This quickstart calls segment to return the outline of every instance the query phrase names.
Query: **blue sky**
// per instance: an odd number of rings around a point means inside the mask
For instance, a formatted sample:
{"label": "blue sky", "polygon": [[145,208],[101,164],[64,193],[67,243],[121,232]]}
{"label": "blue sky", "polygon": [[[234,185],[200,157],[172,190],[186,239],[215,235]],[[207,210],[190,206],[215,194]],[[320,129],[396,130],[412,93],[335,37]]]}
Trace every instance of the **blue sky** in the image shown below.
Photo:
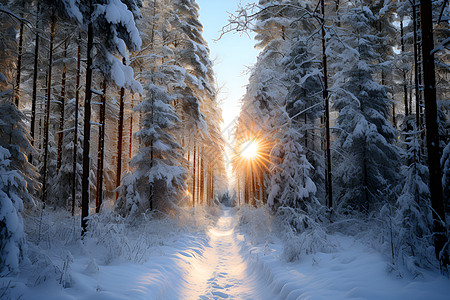
{"label": "blue sky", "polygon": [[254,2],[250,0],[196,0],[200,7],[200,19],[204,28],[204,37],[208,43],[211,53],[211,58],[214,62],[214,70],[216,74],[218,85],[220,89],[219,99],[222,104],[224,122],[223,128],[227,127],[239,113],[239,101],[245,92],[245,87],[248,82],[248,75],[247,68],[255,63],[258,52],[254,47],[254,40],[246,35],[241,35],[237,33],[229,33],[223,36],[219,41],[213,41],[220,36],[219,31],[226,25],[229,16],[228,12],[234,12],[237,8],[239,3],[244,4]]}

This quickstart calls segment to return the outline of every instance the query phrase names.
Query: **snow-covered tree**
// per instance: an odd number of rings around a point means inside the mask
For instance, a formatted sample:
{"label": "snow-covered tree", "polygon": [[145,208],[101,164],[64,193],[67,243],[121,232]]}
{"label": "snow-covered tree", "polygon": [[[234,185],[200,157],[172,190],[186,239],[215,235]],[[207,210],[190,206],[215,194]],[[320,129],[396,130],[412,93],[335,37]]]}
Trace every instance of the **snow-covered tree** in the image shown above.
{"label": "snow-covered tree", "polygon": [[339,207],[358,210],[367,213],[371,211],[388,197],[388,190],[395,188],[398,178],[398,150],[393,144],[396,134],[394,128],[387,120],[389,115],[391,102],[386,91],[386,87],[374,81],[373,76],[376,70],[374,63],[378,56],[376,48],[379,44],[379,39],[373,32],[372,26],[367,26],[376,21],[371,10],[362,4],[350,8],[346,14],[341,16],[343,26],[351,30],[351,34],[344,38],[345,52],[342,48],[335,65],[341,70],[335,75],[335,107],[339,114],[337,120],[336,129],[338,136],[337,144],[343,152],[343,156],[337,156],[338,166],[335,173],[335,177],[338,190],[337,199]]}
{"label": "snow-covered tree", "polygon": [[286,81],[289,86],[289,90],[286,99],[286,110],[298,129],[303,134],[302,143],[307,159],[313,165],[314,169],[312,176],[318,190],[318,199],[325,199],[324,170],[324,160],[320,145],[321,140],[317,138],[320,134],[319,128],[319,118],[321,117],[323,100],[322,93],[323,87],[321,75],[321,62],[314,53],[314,49],[318,50],[312,41],[307,39],[308,34],[303,31],[301,36],[297,40],[293,42],[290,52],[283,60],[287,68],[286,77]]}
{"label": "snow-covered tree", "polygon": [[[73,165],[75,137],[74,131],[75,129],[75,106],[75,99],[71,99],[67,104],[66,109],[67,122],[69,128],[64,135],[63,143],[64,147],[62,160],[63,162],[59,170],[52,180],[49,193],[49,197],[56,206],[69,210],[72,205],[72,186],[75,181],[76,187],[76,196],[75,207],[80,207],[80,197],[82,169],[81,160],[82,162],[82,148],[83,138],[81,122],[79,121],[83,119],[83,117],[79,110],[79,113],[77,131],[78,129],[77,140],[77,159],[76,174],[73,174]],[[55,153],[49,156],[54,160]],[[55,169],[55,163],[53,163],[53,168]]]}
{"label": "snow-covered tree", "polygon": [[311,178],[314,171],[312,166],[308,161],[304,149],[301,144],[304,137],[300,131],[293,125],[293,121],[286,118],[287,127],[279,131],[274,137],[278,137],[276,144],[272,151],[273,159],[271,170],[270,183],[267,191],[268,195],[267,203],[271,206],[286,206],[294,208],[300,208],[306,211],[310,210],[313,202],[315,205],[317,200],[315,196],[317,189],[315,184]]}
{"label": "snow-covered tree", "polygon": [[450,141],[446,146],[443,151],[443,154],[441,158],[441,163],[443,176],[442,181],[444,200],[444,202],[447,207],[447,211],[449,210],[450,206]]}
{"label": "snow-covered tree", "polygon": [[11,272],[17,272],[20,260],[23,258],[23,250],[25,238],[22,219],[23,203],[22,197],[27,194],[26,187],[26,183],[23,178],[23,174],[11,168],[11,156],[8,150],[0,145],[0,235],[0,274]]}
{"label": "snow-covered tree", "polygon": [[[178,121],[172,106],[170,104],[172,99],[167,95],[167,91],[160,87],[154,84],[149,84],[146,88],[146,96],[136,109],[142,113],[141,128],[136,134],[141,143],[139,153],[133,158],[132,163],[135,172],[129,175],[135,178],[127,179],[128,186],[124,185],[121,197],[117,204],[117,208],[122,214],[127,215],[132,212],[143,212],[156,206],[159,210],[166,210],[172,208],[175,203],[169,202],[177,198],[177,193],[184,188],[184,178],[187,172],[180,163],[182,158],[181,154],[180,147],[174,138],[169,132]],[[129,197],[131,192],[134,197]]]}
{"label": "snow-covered tree", "polygon": [[31,207],[34,203],[31,195],[38,186],[36,182],[37,173],[33,166],[28,163],[27,155],[34,151],[30,143],[30,138],[24,125],[25,116],[15,107],[10,98],[6,98],[2,97],[0,101],[0,272],[16,272],[18,267],[19,262],[23,256],[24,238],[22,213],[25,204]]}
{"label": "snow-covered tree", "polygon": [[402,174],[404,178],[403,187],[396,204],[397,208],[394,225],[395,229],[398,233],[398,248],[395,252],[400,262],[415,273],[419,272],[417,267],[426,267],[430,265],[430,259],[433,255],[434,250],[431,232],[432,218],[430,196],[428,185],[428,167],[421,162],[425,160],[420,153],[421,147],[419,141],[420,133],[416,132],[410,132],[406,138],[407,149],[403,156],[405,164],[402,168]]}

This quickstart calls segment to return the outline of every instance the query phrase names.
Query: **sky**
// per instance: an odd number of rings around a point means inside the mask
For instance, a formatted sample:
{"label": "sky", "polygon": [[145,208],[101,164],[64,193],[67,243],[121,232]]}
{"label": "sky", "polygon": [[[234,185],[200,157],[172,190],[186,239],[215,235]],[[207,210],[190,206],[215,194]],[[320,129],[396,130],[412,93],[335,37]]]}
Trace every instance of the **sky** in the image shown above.
{"label": "sky", "polygon": [[220,40],[216,41],[220,35],[220,31],[227,23],[229,15],[228,12],[235,12],[239,3],[244,4],[254,2],[250,0],[196,0],[200,7],[200,21],[202,22],[204,31],[203,35],[209,46],[219,89],[218,99],[222,104],[224,122],[222,126],[226,138],[228,138],[226,130],[232,123],[239,113],[240,100],[245,92],[245,87],[248,82],[248,68],[255,63],[258,52],[254,47],[255,42],[252,37],[245,34],[241,35],[238,33],[229,33],[223,36]]}

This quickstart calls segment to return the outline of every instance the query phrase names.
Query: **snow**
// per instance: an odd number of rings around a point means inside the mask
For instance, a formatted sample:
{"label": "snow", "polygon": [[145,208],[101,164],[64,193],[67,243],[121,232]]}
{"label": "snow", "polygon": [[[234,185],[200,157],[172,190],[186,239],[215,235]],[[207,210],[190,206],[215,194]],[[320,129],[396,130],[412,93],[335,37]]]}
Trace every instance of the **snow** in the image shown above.
{"label": "snow", "polygon": [[78,4],[76,0],[64,0],[67,9],[65,10],[68,12],[69,16],[73,18],[80,24],[84,23],[83,22],[83,16],[78,5],[76,4]]}
{"label": "snow", "polygon": [[[303,256],[297,261],[289,263],[283,259],[283,243],[279,234],[266,230],[271,223],[264,210],[246,209],[239,211],[229,208],[196,209],[182,213],[178,220],[151,218],[141,224],[136,224],[127,229],[116,220],[116,225],[110,228],[117,240],[117,244],[108,236],[99,239],[95,234],[106,234],[100,217],[92,234],[74,244],[65,241],[43,252],[53,263],[59,259],[68,263],[66,269],[55,279],[49,278],[33,288],[31,273],[23,272],[19,279],[4,277],[0,279],[0,291],[10,283],[11,299],[110,299],[311,299],[436,299],[447,299],[450,292],[450,280],[430,271],[424,271],[422,278],[399,277],[389,269],[387,260],[373,249],[352,237],[336,234],[330,236],[330,241],[336,245],[332,251],[311,253]],[[60,234],[67,234],[66,228],[53,228],[53,236],[61,238]],[[129,251],[111,251],[120,245]],[[54,219],[48,223],[55,224],[59,221]],[[71,223],[65,216],[65,223]],[[57,284],[62,281],[66,284]]]}
{"label": "snow", "polygon": [[130,37],[132,43],[136,50],[140,50],[142,45],[142,41],[138,30],[136,27],[133,14],[132,12],[128,10],[127,5],[118,0],[110,0],[107,4],[103,5],[97,5],[95,14],[98,15],[104,14],[107,21],[112,24],[120,24],[125,27]]}

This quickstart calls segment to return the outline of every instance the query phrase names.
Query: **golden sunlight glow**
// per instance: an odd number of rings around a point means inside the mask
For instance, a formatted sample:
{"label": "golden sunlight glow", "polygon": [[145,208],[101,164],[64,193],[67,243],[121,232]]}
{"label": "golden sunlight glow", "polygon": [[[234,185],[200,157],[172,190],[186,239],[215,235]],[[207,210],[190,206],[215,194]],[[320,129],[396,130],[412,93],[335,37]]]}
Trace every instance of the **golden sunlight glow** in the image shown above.
{"label": "golden sunlight glow", "polygon": [[240,155],[247,159],[253,159],[257,157],[258,153],[258,145],[256,141],[254,140],[250,140],[242,144],[241,149]]}

